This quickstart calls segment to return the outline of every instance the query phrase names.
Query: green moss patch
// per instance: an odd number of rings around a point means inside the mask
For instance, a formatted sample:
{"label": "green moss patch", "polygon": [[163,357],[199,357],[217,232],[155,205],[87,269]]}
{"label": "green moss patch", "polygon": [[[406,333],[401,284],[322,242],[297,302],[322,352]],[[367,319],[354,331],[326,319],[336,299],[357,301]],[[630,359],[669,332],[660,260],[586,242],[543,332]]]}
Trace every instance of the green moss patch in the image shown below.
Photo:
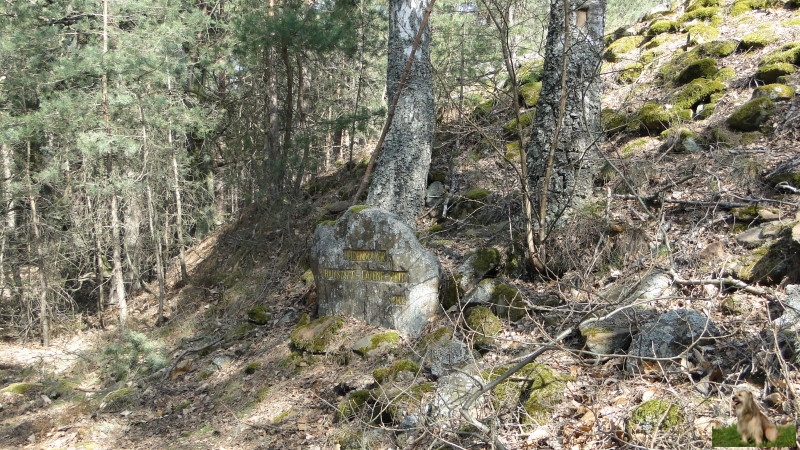
{"label": "green moss patch", "polygon": [[682,109],[691,109],[701,104],[710,102],[712,94],[723,92],[726,87],[719,81],[702,78],[693,80],[672,96],[671,100],[675,108]]}
{"label": "green moss patch", "polygon": [[624,36],[610,44],[606,50],[603,56],[606,61],[615,62],[619,60],[621,56],[633,50],[641,45],[645,38],[642,36]]}
{"label": "green moss patch", "polygon": [[387,331],[389,332],[378,333],[364,338],[355,343],[353,347],[353,351],[362,356],[368,356],[377,350],[392,347],[396,345],[400,342],[400,337],[398,333],[394,331]]}
{"label": "green moss patch", "polygon": [[677,20],[681,25],[695,20],[704,21],[712,21],[719,20],[718,16],[721,12],[721,8],[715,6],[711,7],[699,7],[690,11],[688,11]]}
{"label": "green moss patch", "polygon": [[39,386],[33,383],[22,382],[12,383],[2,389],[0,389],[0,393],[11,393],[15,394],[24,395],[32,388],[37,386]]}
{"label": "green moss patch", "polygon": [[524,63],[516,73],[518,84],[522,86],[532,83],[541,82],[543,71],[543,61],[538,60]]}
{"label": "green moss patch", "polygon": [[716,39],[720,34],[719,30],[716,26],[704,23],[697,23],[687,26],[685,29],[689,36],[689,42],[692,44],[698,44]]}
{"label": "green moss patch", "polygon": [[605,108],[601,110],[601,125],[603,130],[608,136],[622,131],[628,126],[628,118],[626,114],[618,112],[609,108]]}
{"label": "green moss patch", "polygon": [[472,264],[472,267],[475,273],[482,273],[484,274],[498,267],[501,261],[500,251],[493,247],[483,247],[475,250],[475,258]]}
{"label": "green moss patch", "polygon": [[704,43],[695,48],[698,55],[719,58],[731,55],[736,51],[738,44],[737,40],[717,40]]}
{"label": "green moss patch", "polygon": [[247,314],[247,317],[249,321],[257,325],[265,325],[271,321],[272,316],[268,309],[263,305],[257,305],[250,309]]}
{"label": "green moss patch", "polygon": [[775,84],[764,85],[756,88],[753,93],[753,98],[766,97],[773,101],[786,101],[792,99],[796,92],[795,88],[784,84],[775,83]]}
{"label": "green moss patch", "polygon": [[337,420],[348,420],[353,418],[362,410],[364,406],[374,401],[374,399],[371,391],[365,390],[358,390],[351,392],[347,399],[341,402],[337,406]]}
{"label": "green moss patch", "polygon": [[[494,399],[497,406],[515,409],[523,406],[520,418],[520,423],[543,423],[548,420],[554,406],[562,401],[564,389],[567,381],[572,381],[571,377],[556,372],[548,366],[538,363],[532,363],[525,366],[511,377],[498,385],[494,391]],[[484,372],[483,377],[489,383],[507,371],[512,366],[505,366]]]}
{"label": "green moss patch", "polygon": [[670,33],[677,32],[679,28],[677,21],[662,19],[657,20],[653,21],[647,31],[647,35],[657,35],[665,33]]}
{"label": "green moss patch", "polygon": [[521,129],[525,129],[532,124],[535,117],[535,110],[531,110],[524,113],[519,116],[519,121],[515,118],[510,120],[503,126],[503,130],[510,136],[517,136]]}
{"label": "green moss patch", "polygon": [[767,97],[761,97],[750,100],[736,109],[726,121],[729,127],[736,130],[743,131],[755,131],[760,129],[770,116],[773,110],[773,102]]}
{"label": "green moss patch", "polygon": [[509,321],[515,322],[525,317],[527,312],[527,305],[518,289],[508,284],[502,283],[496,283],[491,295],[490,300],[498,316]]}
{"label": "green moss patch", "polygon": [[748,50],[762,48],[772,43],[776,42],[778,38],[774,34],[771,30],[758,30],[758,31],[746,34],[741,39],[739,48],[742,50]]}
{"label": "green moss patch", "polygon": [[693,61],[682,70],[675,79],[680,84],[685,84],[698,78],[710,78],[716,74],[719,69],[717,67],[717,60],[710,58],[702,58],[695,61]]}
{"label": "green moss patch", "polygon": [[622,84],[630,84],[636,82],[644,69],[644,64],[640,63],[633,63],[622,68],[619,73],[617,77],[617,81]]}
{"label": "green moss patch", "polygon": [[645,402],[636,407],[632,413],[629,422],[630,429],[634,432],[644,432],[649,433],[653,431],[657,428],[664,430],[672,428],[680,424],[684,421],[684,414],[680,407],[668,401],[660,399],[653,399]]}
{"label": "green moss patch", "polygon": [[666,108],[662,105],[649,102],[644,104],[637,114],[637,117],[645,132],[659,132],[667,129],[676,124],[690,120],[693,112],[689,109],[671,108]]}
{"label": "green moss patch", "polygon": [[711,7],[719,7],[721,2],[720,0],[696,0],[692,1],[686,9],[686,11],[694,11],[702,8]]}
{"label": "green moss patch", "polygon": [[420,372],[420,366],[416,363],[407,359],[395,360],[390,366],[376,369],[373,372],[373,377],[378,384],[394,381],[399,381],[408,378],[413,378]]}
{"label": "green moss patch", "polygon": [[494,315],[490,309],[484,306],[476,306],[467,310],[465,317],[465,323],[468,330],[475,333],[474,340],[475,346],[479,348],[493,343],[494,339],[502,328],[502,324],[498,318]]}
{"label": "green moss patch", "polygon": [[765,56],[759,63],[759,65],[768,65],[780,63],[787,63],[796,65],[800,65],[800,42],[793,42],[784,45]]}
{"label": "green moss patch", "polygon": [[537,81],[537,82],[528,83],[523,85],[519,88],[519,93],[520,99],[522,104],[529,108],[534,106],[537,102],[540,96],[542,85],[542,83]]}
{"label": "green moss patch", "polygon": [[788,63],[776,63],[762,66],[757,70],[754,76],[756,78],[767,83],[774,83],[778,81],[780,77],[792,74],[796,71],[796,67],[792,64]]}
{"label": "green moss patch", "polygon": [[330,344],[337,333],[344,323],[341,318],[326,316],[309,322],[308,316],[304,315],[297,327],[290,333],[290,339],[293,345],[299,350],[315,353],[321,353],[327,351]]}

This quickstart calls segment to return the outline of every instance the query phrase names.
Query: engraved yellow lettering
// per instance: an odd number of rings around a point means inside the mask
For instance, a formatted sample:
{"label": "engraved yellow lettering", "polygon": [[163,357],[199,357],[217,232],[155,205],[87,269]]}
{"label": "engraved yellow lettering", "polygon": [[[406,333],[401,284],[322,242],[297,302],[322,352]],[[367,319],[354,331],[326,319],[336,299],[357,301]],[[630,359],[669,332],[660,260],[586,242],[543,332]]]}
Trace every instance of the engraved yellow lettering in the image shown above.
{"label": "engraved yellow lettering", "polygon": [[350,261],[363,261],[386,262],[386,250],[364,250],[348,249],[343,252],[344,259]]}

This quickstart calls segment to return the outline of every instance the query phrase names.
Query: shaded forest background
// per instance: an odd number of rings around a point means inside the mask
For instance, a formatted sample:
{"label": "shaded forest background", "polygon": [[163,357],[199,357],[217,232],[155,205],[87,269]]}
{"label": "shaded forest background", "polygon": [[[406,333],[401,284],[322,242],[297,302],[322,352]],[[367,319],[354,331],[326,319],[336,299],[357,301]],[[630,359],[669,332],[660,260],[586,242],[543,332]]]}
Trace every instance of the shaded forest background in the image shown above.
{"label": "shaded forest background", "polygon": [[[4,2],[0,7],[0,27],[5,37],[0,43],[0,195],[3,223],[0,247],[0,320],[3,336],[48,341],[54,330],[70,326],[76,316],[93,315],[110,303],[118,306],[124,324],[129,296],[157,280],[158,292],[151,292],[163,302],[166,270],[174,262],[184,282],[187,276],[185,248],[218,228],[245,215],[269,215],[288,227],[312,208],[306,196],[319,175],[333,168],[359,169],[368,155],[385,116],[386,4],[367,0],[331,2],[228,0],[209,2],[163,0],[140,1],[49,1]],[[547,14],[546,1],[520,2],[499,0],[479,2],[440,1],[432,15],[436,105],[439,123],[458,124],[488,93],[509,104],[502,50],[505,44],[518,67],[525,61],[541,58]],[[660,2],[653,0],[640,2],[608,1],[607,30],[631,21]],[[500,24],[490,19],[498,13],[508,19]]]}

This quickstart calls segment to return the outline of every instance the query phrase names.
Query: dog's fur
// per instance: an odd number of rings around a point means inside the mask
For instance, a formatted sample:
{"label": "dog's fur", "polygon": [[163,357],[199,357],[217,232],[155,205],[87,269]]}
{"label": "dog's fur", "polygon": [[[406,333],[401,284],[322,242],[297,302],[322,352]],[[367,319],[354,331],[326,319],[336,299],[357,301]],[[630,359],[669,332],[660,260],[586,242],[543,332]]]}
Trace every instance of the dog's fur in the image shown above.
{"label": "dog's fur", "polygon": [[745,390],[741,390],[734,393],[733,400],[738,420],[737,430],[745,444],[751,438],[755,441],[756,445],[760,445],[765,437],[767,441],[775,441],[779,434],[778,430],[774,424],[761,412],[755,402],[751,393]]}

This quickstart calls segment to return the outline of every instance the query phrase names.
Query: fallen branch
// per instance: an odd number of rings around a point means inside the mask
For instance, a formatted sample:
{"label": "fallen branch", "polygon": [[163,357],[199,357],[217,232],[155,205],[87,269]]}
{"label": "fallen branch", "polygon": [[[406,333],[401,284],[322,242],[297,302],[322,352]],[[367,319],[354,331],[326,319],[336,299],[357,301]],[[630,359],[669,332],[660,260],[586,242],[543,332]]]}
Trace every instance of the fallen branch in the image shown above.
{"label": "fallen branch", "polygon": [[767,297],[771,300],[775,300],[777,298],[774,293],[770,290],[763,288],[752,286],[743,281],[730,277],[711,279],[684,279],[675,272],[670,270],[670,275],[673,279],[673,284],[694,286],[697,285],[722,285],[728,287],[732,287],[753,294]]}
{"label": "fallen branch", "polygon": [[170,376],[176,368],[179,362],[188,354],[200,352],[214,346],[223,340],[223,337],[218,337],[218,338],[205,345],[198,347],[185,350],[181,354],[177,356],[174,362],[166,372],[164,378],[165,379],[169,378]]}

